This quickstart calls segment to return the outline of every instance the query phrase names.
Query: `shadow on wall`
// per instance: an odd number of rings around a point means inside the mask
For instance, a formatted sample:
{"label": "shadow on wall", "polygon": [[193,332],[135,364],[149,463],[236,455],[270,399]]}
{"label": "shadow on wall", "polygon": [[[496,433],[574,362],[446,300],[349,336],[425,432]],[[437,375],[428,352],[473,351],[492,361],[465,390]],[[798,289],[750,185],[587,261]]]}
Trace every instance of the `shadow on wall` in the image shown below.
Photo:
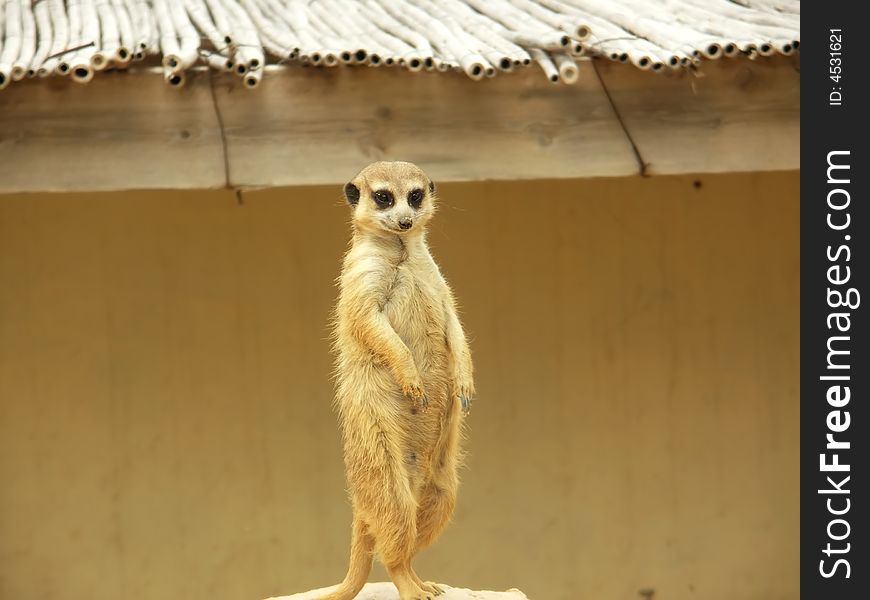
{"label": "shadow on wall", "polygon": [[[468,588],[522,589],[533,599],[634,598],[647,587],[664,599],[792,598],[798,596],[798,454],[799,251],[798,172],[707,176],[698,188],[691,177],[441,185],[442,208],[431,226],[432,249],[458,296],[475,355],[478,395],[470,421],[469,458],[454,524],[416,566],[422,577]],[[305,188],[244,193],[241,206],[229,192],[0,196],[0,481],[0,598],[163,600],[167,598],[257,599],[336,583],[344,574],[350,522],[338,433],[331,409],[330,359],[326,326],[349,229],[339,188]]]}

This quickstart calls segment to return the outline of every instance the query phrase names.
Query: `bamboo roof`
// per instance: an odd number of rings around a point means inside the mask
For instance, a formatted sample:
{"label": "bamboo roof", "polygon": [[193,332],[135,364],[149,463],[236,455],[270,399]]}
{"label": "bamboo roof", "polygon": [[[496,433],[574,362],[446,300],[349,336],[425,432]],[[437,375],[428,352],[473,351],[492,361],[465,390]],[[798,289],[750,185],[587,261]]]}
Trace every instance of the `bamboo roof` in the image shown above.
{"label": "bamboo roof", "polygon": [[793,54],[798,48],[800,0],[208,0],[0,0],[0,89],[28,78],[64,76],[85,84],[103,72],[127,68],[139,62],[161,70],[169,86],[184,86],[191,69],[204,67],[238,74],[246,87],[258,87],[270,63],[322,67],[361,66],[403,68],[409,71],[462,71],[475,81],[527,67],[539,68],[550,81],[570,84],[578,80],[578,58],[591,57],[627,63],[654,73],[698,69],[708,60]]}

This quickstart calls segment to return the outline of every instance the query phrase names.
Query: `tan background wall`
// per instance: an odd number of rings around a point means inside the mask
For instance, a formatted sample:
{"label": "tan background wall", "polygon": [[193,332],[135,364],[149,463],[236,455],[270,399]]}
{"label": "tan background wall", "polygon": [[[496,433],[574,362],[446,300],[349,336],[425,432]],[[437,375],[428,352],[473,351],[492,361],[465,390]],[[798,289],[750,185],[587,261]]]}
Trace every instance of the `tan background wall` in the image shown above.
{"label": "tan background wall", "polygon": [[[535,600],[635,600],[640,588],[655,588],[657,599],[772,600],[798,598],[799,174],[794,172],[707,177],[697,189],[692,177],[446,185],[431,237],[434,253],[457,291],[475,352],[479,395],[470,419],[470,456],[455,522],[418,564],[423,576],[456,585],[493,588],[521,587]],[[0,599],[110,600],[255,599],[338,582],[345,569],[350,519],[331,398],[326,324],[348,228],[338,189],[312,188],[247,193],[241,206],[229,192],[0,196]]]}

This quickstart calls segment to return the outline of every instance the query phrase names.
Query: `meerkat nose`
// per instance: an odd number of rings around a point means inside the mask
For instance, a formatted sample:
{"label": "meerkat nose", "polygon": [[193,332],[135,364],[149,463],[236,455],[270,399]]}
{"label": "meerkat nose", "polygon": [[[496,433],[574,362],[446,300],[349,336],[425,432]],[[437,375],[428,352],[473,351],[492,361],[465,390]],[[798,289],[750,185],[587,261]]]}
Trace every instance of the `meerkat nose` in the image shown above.
{"label": "meerkat nose", "polygon": [[410,229],[413,223],[412,219],[407,217],[405,217],[400,219],[398,223],[399,223],[400,228],[404,230]]}

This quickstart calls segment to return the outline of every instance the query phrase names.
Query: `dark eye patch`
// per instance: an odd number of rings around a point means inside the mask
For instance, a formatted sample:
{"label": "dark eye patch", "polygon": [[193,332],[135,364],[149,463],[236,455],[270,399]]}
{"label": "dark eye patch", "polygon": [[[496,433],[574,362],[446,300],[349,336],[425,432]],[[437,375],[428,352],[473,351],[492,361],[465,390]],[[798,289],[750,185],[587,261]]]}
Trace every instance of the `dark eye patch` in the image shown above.
{"label": "dark eye patch", "polygon": [[393,194],[388,190],[377,190],[372,193],[372,196],[377,206],[382,209],[388,208],[394,205],[395,202]]}
{"label": "dark eye patch", "polygon": [[423,193],[421,189],[413,189],[408,195],[407,199],[410,206],[416,209],[421,206],[423,197]]}

